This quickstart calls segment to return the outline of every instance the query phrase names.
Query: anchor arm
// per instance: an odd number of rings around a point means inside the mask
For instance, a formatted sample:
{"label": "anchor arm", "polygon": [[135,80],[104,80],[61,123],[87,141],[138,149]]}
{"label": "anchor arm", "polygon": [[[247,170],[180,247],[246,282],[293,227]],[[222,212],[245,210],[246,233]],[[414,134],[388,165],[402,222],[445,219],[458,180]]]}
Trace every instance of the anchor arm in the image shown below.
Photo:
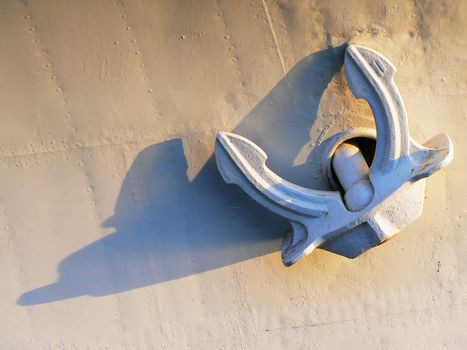
{"label": "anchor arm", "polygon": [[412,176],[414,181],[428,176],[445,166],[453,159],[453,144],[447,135],[441,134],[431,139],[422,146],[410,138],[406,111],[403,100],[393,79],[396,69],[388,59],[374,50],[353,44],[347,47],[345,57],[345,68],[348,83],[355,97],[365,99],[371,107],[375,120],[377,132],[377,141],[375,153],[370,172],[371,179],[391,174],[400,161],[408,161],[412,166]]}
{"label": "anchor arm", "polygon": [[388,59],[375,51],[358,45],[348,45],[345,56],[345,69],[348,83],[355,97],[365,99],[369,104],[372,110],[376,125],[377,133],[377,141],[374,159],[371,168],[370,173],[387,172],[394,168],[398,160],[409,154],[409,137],[407,117],[403,100],[394,82],[393,77],[396,69]]}
{"label": "anchor arm", "polygon": [[267,155],[259,147],[249,140],[241,136],[232,133],[220,132],[217,137],[216,146],[216,160],[221,174],[226,182],[237,184],[249,195],[274,212],[290,220],[300,222],[307,218],[319,217],[325,215],[329,210],[330,205],[342,202],[340,195],[336,192],[311,190],[291,183],[281,178],[266,166]]}

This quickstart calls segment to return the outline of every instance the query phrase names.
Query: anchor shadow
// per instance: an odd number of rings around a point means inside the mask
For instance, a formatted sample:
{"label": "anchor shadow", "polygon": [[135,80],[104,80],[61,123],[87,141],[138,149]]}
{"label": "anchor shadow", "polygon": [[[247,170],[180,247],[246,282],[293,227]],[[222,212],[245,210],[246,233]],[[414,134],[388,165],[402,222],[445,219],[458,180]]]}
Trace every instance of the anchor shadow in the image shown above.
{"label": "anchor shadow", "polygon": [[[59,277],[56,282],[24,293],[16,302],[20,305],[32,305],[52,302],[85,295],[104,296],[160,283],[223,267],[280,250],[281,240],[290,223],[265,209],[245,195],[238,187],[226,185],[217,170],[213,156],[190,183],[187,177],[187,164],[181,139],[175,139],[145,148],[137,156],[124,179],[116,204],[114,216],[106,221],[103,227],[115,227],[115,232],[84,247],[62,260],[58,266]],[[307,174],[299,167],[293,167],[293,161],[301,147],[310,140],[310,130],[316,117],[321,96],[332,78],[342,68],[345,45],[317,52],[301,60],[240,123],[233,131],[249,138],[263,148],[269,156],[268,165],[284,178],[303,185],[309,183]]]}

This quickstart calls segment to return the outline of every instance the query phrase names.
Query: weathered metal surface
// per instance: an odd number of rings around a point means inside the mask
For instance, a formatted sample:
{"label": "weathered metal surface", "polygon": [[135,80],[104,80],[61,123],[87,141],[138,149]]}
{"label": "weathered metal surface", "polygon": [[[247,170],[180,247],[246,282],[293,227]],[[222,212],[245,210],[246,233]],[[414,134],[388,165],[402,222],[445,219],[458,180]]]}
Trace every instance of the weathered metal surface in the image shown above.
{"label": "weathered metal surface", "polygon": [[[266,166],[267,155],[257,145],[245,138],[232,133],[220,132],[217,137],[216,150],[217,165],[225,181],[239,186],[254,199],[267,208],[290,221],[293,230],[284,238],[282,249],[282,260],[285,265],[291,265],[312,252],[315,248],[328,244],[329,250],[351,257],[357,256],[368,249],[387,240],[420,215],[423,207],[424,179],[450,162],[453,156],[453,146],[448,136],[442,133],[421,146],[409,137],[406,109],[393,79],[396,69],[385,57],[373,50],[357,45],[348,45],[345,54],[345,69],[348,82],[355,97],[365,99],[371,107],[376,124],[377,137],[375,154],[368,174],[360,168],[362,177],[346,182],[345,169],[340,168],[347,163],[341,156],[343,145],[339,146],[334,164],[338,177],[344,181],[345,204],[340,193],[336,191],[318,191],[295,185],[279,177]],[[363,155],[359,161],[353,160],[354,166],[362,168]],[[351,233],[355,230],[358,239],[353,242]]]}
{"label": "weathered metal surface", "polygon": [[[0,5],[0,287],[0,350],[150,349],[462,349],[467,342],[467,214],[465,197],[467,102],[467,34],[465,1],[271,1],[213,1],[195,0],[52,1],[2,1]],[[308,188],[326,189],[334,146],[357,135],[375,139],[371,110],[364,101],[356,101],[346,83],[341,44],[351,41],[360,43],[384,53],[399,68],[395,80],[405,101],[413,137],[422,141],[441,131],[448,133],[457,149],[452,164],[427,180],[423,214],[394,239],[352,260],[318,249],[300,263],[284,269],[280,256],[281,241],[289,223],[248,198],[238,187],[224,184],[213,158],[216,130],[231,130],[257,143],[269,156],[267,165],[282,177]],[[336,176],[328,179],[338,187]],[[353,243],[359,232],[352,232]]]}

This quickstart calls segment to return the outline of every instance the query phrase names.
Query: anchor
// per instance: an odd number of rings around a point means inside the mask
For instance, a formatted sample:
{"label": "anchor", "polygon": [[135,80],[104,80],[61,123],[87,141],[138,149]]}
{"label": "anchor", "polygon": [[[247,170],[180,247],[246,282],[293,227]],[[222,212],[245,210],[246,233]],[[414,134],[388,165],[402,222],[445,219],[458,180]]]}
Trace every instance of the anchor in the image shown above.
{"label": "anchor", "polygon": [[[290,221],[292,230],[285,235],[282,245],[282,260],[285,266],[290,266],[319,247],[350,258],[354,258],[391,238],[404,227],[422,214],[425,185],[425,178],[449,164],[453,157],[453,144],[446,134],[439,134],[422,145],[414,141],[409,135],[407,116],[402,98],[393,80],[396,69],[389,60],[374,50],[350,43],[345,50],[344,66],[347,80],[354,97],[368,101],[375,120],[376,129],[351,129],[331,137],[331,146],[323,157],[324,174],[334,191],[315,190],[296,185],[280,177],[266,166],[267,155],[261,148],[247,138],[229,132],[219,132],[216,139],[215,155],[218,168],[225,182],[237,185],[252,198],[265,207]],[[370,167],[358,142],[358,139],[377,140]]]}

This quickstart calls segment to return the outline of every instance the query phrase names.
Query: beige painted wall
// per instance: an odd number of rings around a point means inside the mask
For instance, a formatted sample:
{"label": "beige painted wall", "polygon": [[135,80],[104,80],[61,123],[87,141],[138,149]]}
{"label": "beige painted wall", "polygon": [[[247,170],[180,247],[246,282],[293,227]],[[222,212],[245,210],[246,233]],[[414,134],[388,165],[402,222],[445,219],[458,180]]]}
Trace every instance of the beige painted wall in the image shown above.
{"label": "beige painted wall", "polygon": [[[467,2],[463,1],[237,1],[25,1],[1,0],[0,11],[0,349],[363,349],[459,349],[467,347],[466,125],[467,121]],[[259,207],[236,188],[225,185],[218,175],[212,156],[215,132],[231,129],[254,140],[270,154],[269,166],[287,179],[314,188],[324,188],[317,159],[321,144],[334,132],[353,126],[373,124],[368,106],[353,99],[342,71],[342,44],[349,41],[367,45],[386,55],[399,68],[395,78],[406,103],[412,137],[421,142],[442,131],[451,135],[456,153],[452,165],[428,179],[424,215],[392,240],[352,261],[320,250],[289,269],[282,266],[278,249],[288,224]]]}

